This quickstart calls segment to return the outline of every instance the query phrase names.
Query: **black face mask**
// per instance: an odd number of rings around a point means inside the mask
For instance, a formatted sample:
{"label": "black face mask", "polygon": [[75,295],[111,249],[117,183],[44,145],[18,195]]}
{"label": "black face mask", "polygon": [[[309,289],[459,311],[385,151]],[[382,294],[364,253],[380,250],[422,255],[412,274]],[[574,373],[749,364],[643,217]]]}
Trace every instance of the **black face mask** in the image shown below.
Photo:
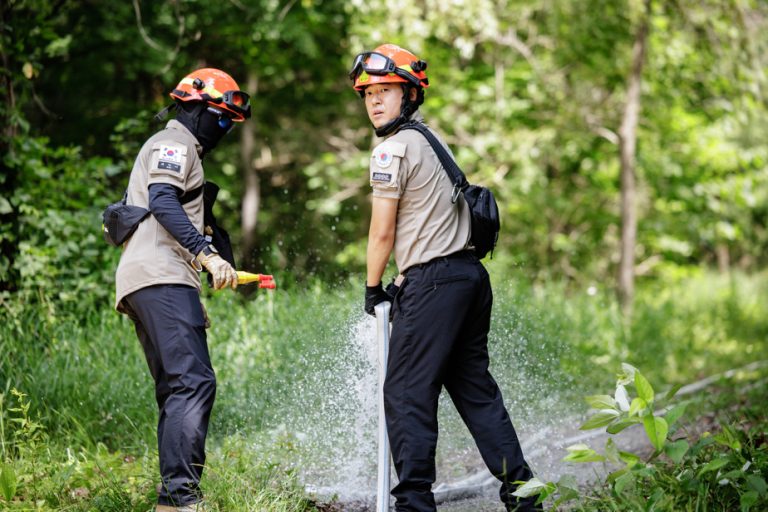
{"label": "black face mask", "polygon": [[210,111],[205,103],[182,103],[178,109],[176,119],[191,131],[203,148],[202,157],[215,148],[223,136],[231,130],[232,122],[221,122],[221,115]]}

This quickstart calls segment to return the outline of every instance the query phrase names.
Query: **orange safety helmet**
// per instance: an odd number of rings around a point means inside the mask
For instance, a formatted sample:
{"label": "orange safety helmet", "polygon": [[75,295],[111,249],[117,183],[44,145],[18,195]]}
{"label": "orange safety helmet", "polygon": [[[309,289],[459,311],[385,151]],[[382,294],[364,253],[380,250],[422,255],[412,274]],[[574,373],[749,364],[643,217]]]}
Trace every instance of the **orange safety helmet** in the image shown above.
{"label": "orange safety helmet", "polygon": [[241,90],[236,82],[229,74],[214,68],[203,68],[192,72],[182,79],[169,96],[180,102],[203,101],[216,108],[224,110],[231,114],[234,121],[241,122],[251,117],[250,100],[249,95]]}
{"label": "orange safety helmet", "polygon": [[354,81],[353,88],[360,93],[369,85],[380,83],[404,83],[413,85],[419,88],[426,88],[430,86],[426,73],[427,63],[408,51],[394,44],[383,44],[371,52],[363,52],[356,57],[349,75],[350,79]]}

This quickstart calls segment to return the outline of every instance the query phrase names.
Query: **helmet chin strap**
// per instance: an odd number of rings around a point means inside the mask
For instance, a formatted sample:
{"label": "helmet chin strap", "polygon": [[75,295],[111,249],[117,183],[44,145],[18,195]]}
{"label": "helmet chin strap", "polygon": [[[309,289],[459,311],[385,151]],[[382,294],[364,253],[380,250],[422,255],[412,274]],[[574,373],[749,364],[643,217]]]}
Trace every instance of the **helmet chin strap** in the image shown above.
{"label": "helmet chin strap", "polygon": [[379,128],[375,128],[375,132],[378,137],[383,137],[392,134],[403,124],[408,121],[411,116],[417,109],[419,105],[423,102],[424,96],[423,88],[418,90],[416,100],[410,100],[410,92],[414,87],[407,84],[402,84],[403,96],[401,104],[400,113],[396,118],[390,121]]}

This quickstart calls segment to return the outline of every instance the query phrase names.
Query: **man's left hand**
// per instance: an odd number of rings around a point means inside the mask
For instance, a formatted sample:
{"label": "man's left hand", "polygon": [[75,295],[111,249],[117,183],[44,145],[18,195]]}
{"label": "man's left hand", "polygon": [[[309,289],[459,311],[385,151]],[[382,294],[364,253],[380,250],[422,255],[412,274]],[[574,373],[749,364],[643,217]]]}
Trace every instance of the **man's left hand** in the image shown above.
{"label": "man's left hand", "polygon": [[365,311],[370,315],[375,316],[375,306],[385,301],[392,303],[393,297],[383,290],[381,282],[375,286],[368,286],[366,283],[365,296]]}

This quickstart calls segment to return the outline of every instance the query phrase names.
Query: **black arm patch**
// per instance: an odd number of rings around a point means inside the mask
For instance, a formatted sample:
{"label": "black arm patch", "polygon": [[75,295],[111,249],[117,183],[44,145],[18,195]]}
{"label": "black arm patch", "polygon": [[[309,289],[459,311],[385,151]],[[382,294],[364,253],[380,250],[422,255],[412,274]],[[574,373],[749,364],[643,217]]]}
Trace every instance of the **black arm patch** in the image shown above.
{"label": "black arm patch", "polygon": [[158,169],[163,169],[168,170],[179,173],[181,172],[181,167],[179,164],[168,162],[161,160],[160,160],[157,165]]}

